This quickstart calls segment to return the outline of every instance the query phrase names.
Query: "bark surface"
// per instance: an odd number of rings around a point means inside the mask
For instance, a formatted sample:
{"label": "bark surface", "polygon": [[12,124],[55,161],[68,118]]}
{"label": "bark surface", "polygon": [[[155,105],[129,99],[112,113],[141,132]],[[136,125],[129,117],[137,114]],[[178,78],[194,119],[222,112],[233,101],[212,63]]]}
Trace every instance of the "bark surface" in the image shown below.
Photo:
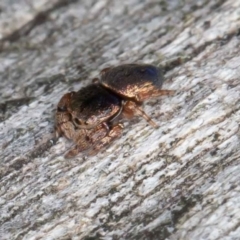
{"label": "bark surface", "polygon": [[[240,115],[240,36],[240,0],[182,1],[125,0],[121,1],[97,0],[31,0],[0,0],[0,145],[1,149],[0,164],[0,239],[158,239],[180,240],[205,239],[240,239],[240,133],[239,129]],[[147,125],[143,119],[137,118],[130,122],[123,119],[124,128],[123,136],[97,156],[87,158],[82,155],[68,161],[62,157],[72,144],[63,138],[54,141],[54,115],[57,103],[63,94],[72,90],[77,90],[90,83],[92,78],[97,77],[100,70],[109,66],[134,62],[162,65],[165,73],[164,89],[176,90],[176,95],[169,97],[163,97],[147,102],[143,108],[161,126],[157,130]]]}

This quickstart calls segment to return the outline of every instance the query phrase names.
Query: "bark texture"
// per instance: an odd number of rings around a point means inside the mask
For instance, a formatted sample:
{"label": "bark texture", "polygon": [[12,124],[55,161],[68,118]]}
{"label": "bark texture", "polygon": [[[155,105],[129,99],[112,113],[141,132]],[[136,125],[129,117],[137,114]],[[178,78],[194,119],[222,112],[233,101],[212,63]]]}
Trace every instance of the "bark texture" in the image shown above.
{"label": "bark texture", "polygon": [[[240,0],[183,1],[125,0],[121,1],[113,0],[50,0],[0,0],[0,145],[1,149],[0,164],[0,239],[74,239],[166,239],[173,240],[212,239],[240,239],[240,133],[239,129],[240,115],[240,36]],[[162,64],[165,72],[164,89],[177,90],[173,97],[163,97],[146,103],[145,109],[161,127],[157,130],[150,128],[142,118],[123,122],[125,126],[123,136],[97,156],[87,158],[81,155],[71,160],[64,160],[63,155],[71,145],[64,137],[54,142],[54,114],[57,102],[64,93],[87,86],[103,67],[133,62]]]}

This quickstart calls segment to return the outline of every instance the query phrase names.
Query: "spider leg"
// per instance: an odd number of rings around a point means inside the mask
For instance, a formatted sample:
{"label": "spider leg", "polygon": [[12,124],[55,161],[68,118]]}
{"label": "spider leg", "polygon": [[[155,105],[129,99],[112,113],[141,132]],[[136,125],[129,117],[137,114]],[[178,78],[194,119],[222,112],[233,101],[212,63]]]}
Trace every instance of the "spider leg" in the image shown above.
{"label": "spider leg", "polygon": [[75,130],[75,136],[72,138],[76,144],[73,148],[68,151],[65,156],[67,158],[71,158],[75,156],[79,153],[88,149],[92,147],[91,146],[97,142],[101,139],[105,137],[109,131],[107,124],[103,123],[92,129],[81,129]]}
{"label": "spider leg", "polygon": [[175,91],[173,90],[168,90],[164,89],[166,90],[159,89],[161,90],[157,89],[153,89],[153,90],[149,92],[150,91],[143,92],[145,91],[138,93],[135,97],[136,101],[141,102],[146,100],[149,99],[161,96],[169,96],[174,95]]}
{"label": "spider leg", "polygon": [[110,129],[110,130],[107,135],[98,142],[96,144],[93,148],[88,154],[89,156],[93,156],[97,154],[102,148],[110,144],[113,140],[117,138],[122,134],[123,126],[123,125],[119,123],[115,125]]}
{"label": "spider leg", "polygon": [[128,118],[132,118],[134,116],[140,116],[144,118],[152,127],[156,128],[160,127],[143,111],[143,110],[140,106],[140,105],[132,101],[126,101],[123,108],[123,115]]}

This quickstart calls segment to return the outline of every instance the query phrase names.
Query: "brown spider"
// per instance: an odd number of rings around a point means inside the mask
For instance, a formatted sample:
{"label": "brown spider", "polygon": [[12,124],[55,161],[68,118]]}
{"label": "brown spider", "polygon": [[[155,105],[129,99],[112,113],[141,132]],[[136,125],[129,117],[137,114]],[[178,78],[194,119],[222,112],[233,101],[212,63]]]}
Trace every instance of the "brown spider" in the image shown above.
{"label": "brown spider", "polygon": [[114,123],[117,117],[121,114],[125,117],[130,118],[134,116],[141,116],[155,128],[159,126],[145,113],[141,107],[143,101],[163,95],[171,95],[175,92],[171,90],[161,90],[164,79],[160,68],[151,65],[143,64],[127,64],[101,70],[101,78],[94,81],[94,83],[83,88],[76,92],[71,92],[64,95],[58,104],[56,115],[56,130],[57,136],[63,135],[74,142],[75,146],[64,156],[68,158],[76,156],[80,152],[90,149],[89,155],[94,155],[105,146],[111,143],[113,140],[121,135],[123,127],[122,123]]}

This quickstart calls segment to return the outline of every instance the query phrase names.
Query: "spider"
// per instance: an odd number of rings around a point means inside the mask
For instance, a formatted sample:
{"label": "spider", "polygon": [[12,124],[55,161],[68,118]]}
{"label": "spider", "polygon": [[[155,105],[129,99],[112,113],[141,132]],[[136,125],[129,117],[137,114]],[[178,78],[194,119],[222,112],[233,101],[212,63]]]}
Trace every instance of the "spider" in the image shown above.
{"label": "spider", "polygon": [[143,110],[141,106],[145,100],[163,95],[171,95],[175,92],[171,90],[162,90],[161,88],[164,80],[161,69],[152,65],[144,64],[126,64],[115,67],[103,69],[100,74],[100,79],[94,79],[95,82],[83,88],[76,92],[75,91],[67,93],[62,97],[57,106],[56,119],[56,132],[57,136],[63,135],[75,143],[74,147],[68,151],[65,157],[70,158],[75,156],[81,151],[89,150],[89,155],[94,155],[99,152],[102,148],[109,144],[115,139],[121,136],[123,128],[122,124],[115,120],[121,115],[127,118],[131,118],[134,116],[142,116],[152,127],[157,128],[158,126]]}

